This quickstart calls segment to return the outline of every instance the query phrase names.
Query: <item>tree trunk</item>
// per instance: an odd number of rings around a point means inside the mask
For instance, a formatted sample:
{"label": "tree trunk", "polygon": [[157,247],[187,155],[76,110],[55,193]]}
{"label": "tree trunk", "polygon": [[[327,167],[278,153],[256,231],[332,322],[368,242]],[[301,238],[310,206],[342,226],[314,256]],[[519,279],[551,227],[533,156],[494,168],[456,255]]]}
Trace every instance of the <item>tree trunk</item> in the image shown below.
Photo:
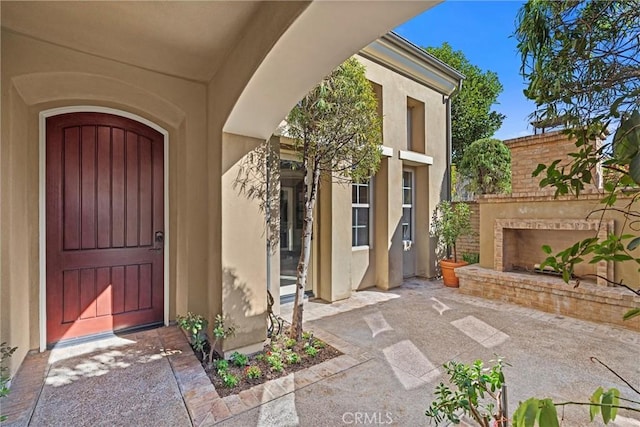
{"label": "tree trunk", "polygon": [[313,224],[314,220],[313,215],[316,202],[320,175],[320,168],[315,160],[311,171],[307,170],[305,177],[304,198],[305,202],[304,221],[302,235],[302,242],[301,253],[297,269],[296,290],[294,304],[290,337],[298,341],[302,338],[302,329],[304,302],[304,293],[307,281],[307,277],[310,258]]}

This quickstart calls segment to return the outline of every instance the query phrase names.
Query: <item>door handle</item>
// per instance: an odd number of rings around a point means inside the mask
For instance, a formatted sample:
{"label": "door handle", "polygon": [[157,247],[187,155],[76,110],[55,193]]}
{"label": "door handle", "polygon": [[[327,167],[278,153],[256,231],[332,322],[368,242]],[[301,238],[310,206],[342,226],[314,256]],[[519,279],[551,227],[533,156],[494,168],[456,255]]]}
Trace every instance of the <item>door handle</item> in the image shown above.
{"label": "door handle", "polygon": [[159,251],[163,249],[164,243],[164,233],[161,231],[156,231],[154,234],[154,247],[148,249],[151,251]]}

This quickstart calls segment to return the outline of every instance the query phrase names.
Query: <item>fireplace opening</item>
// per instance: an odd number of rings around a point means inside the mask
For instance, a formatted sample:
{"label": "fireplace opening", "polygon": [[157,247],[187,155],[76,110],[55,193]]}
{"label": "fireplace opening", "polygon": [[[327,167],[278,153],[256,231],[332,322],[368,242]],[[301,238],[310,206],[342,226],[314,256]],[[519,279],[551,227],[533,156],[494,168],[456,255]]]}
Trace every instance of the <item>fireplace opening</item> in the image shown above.
{"label": "fireplace opening", "polygon": [[[600,238],[605,238],[609,230],[613,230],[613,220],[602,224],[597,221],[589,220],[563,220],[541,219],[531,220],[509,219],[498,219],[495,225],[495,269],[499,271],[507,271],[551,275],[555,273],[552,268],[539,269],[541,265],[547,256],[542,249],[543,244],[551,247],[554,254],[569,247],[581,240],[592,237],[597,233]],[[584,256],[585,261],[574,266],[574,277],[580,277],[582,281],[587,281],[607,285],[607,279],[613,279],[613,265],[604,261],[593,264],[589,263],[591,256]]]}

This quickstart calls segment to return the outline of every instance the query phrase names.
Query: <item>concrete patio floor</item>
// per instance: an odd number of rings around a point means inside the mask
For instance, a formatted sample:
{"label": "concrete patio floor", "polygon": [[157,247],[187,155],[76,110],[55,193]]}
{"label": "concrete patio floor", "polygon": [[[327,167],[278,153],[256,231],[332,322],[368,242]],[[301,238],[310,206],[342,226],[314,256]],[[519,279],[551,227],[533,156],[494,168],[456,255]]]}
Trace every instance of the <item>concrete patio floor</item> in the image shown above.
{"label": "concrete patio floor", "polygon": [[[445,288],[438,281],[410,280],[400,287],[388,292],[374,290],[359,292],[348,300],[332,304],[309,302],[305,309],[306,328],[345,353],[340,357],[234,396],[220,398],[204,374],[180,331],[172,327],[125,335],[53,351],[29,355],[12,384],[12,393],[2,401],[1,412],[10,416],[6,425],[58,426],[133,425],[175,426],[205,425],[236,426],[323,426],[381,424],[407,426],[429,425],[424,412],[432,398],[435,385],[444,379],[442,364],[451,359],[468,362],[478,359],[488,361],[500,354],[511,366],[505,367],[510,410],[514,410],[518,402],[532,396],[551,397],[556,401],[585,401],[598,386],[620,388],[622,395],[638,399],[633,393],[602,366],[590,361],[590,356],[595,356],[626,377],[636,388],[640,388],[640,334],[622,329],[554,315],[516,306],[460,295],[457,290]],[[566,407],[562,426],[601,425],[589,424],[587,407]],[[640,414],[620,411],[614,426],[640,426]],[[291,304],[282,307],[282,318],[290,318]]]}

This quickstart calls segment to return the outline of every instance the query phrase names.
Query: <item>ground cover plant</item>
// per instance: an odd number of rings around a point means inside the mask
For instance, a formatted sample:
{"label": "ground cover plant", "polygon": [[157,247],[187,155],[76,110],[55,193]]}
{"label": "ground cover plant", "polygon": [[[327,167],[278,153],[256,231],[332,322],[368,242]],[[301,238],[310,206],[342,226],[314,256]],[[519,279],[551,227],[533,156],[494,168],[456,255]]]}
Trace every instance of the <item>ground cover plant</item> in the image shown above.
{"label": "ground cover plant", "polygon": [[220,357],[216,350],[216,346],[219,341],[232,335],[234,331],[232,327],[225,326],[222,316],[217,315],[211,341],[206,321],[203,316],[189,313],[185,316],[178,316],[178,325],[186,332],[193,350],[218,393],[221,397],[234,394],[270,380],[275,379],[328,360],[341,354],[339,351],[315,337],[312,332],[303,332],[301,339],[296,340],[282,334],[274,336],[265,345],[263,351],[251,355],[247,355],[237,352],[232,353],[227,360]]}

